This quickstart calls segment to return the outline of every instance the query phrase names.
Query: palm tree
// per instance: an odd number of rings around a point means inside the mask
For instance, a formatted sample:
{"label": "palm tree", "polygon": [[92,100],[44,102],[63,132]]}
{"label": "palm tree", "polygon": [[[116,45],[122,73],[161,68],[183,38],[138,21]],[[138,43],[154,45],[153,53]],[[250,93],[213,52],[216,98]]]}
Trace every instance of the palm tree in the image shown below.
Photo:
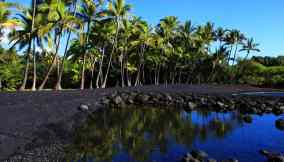
{"label": "palm tree", "polygon": [[124,79],[126,75],[127,81],[127,85],[130,86],[131,84],[131,83],[128,77],[129,77],[128,72],[128,68],[124,66],[126,65],[127,67],[128,63],[128,60],[129,44],[131,36],[133,36],[134,28],[133,24],[134,22],[135,21],[130,21],[126,19],[124,19],[123,22],[123,26],[121,30],[121,38],[120,45],[122,45],[118,48],[120,52],[119,60],[121,69],[120,68],[121,82],[121,86],[124,87],[125,85],[125,81]]}
{"label": "palm tree", "polygon": [[[148,25],[146,21],[141,20],[141,18],[135,18],[132,20],[133,26],[133,35],[137,35],[133,38],[136,40],[131,40],[131,44],[132,48],[137,49],[138,56],[139,58],[138,60],[137,73],[135,81],[135,86],[141,84],[141,73],[143,77],[145,65],[145,55],[147,48],[148,47],[152,46],[154,43],[154,39],[153,39],[150,26]],[[130,82],[129,80],[128,83]]]}
{"label": "palm tree", "polygon": [[[98,13],[97,10],[99,6],[100,5],[101,5],[103,1],[101,0],[100,0],[98,4],[94,3],[94,1],[90,0],[83,0],[83,3],[80,10],[79,14],[78,14],[84,21],[86,23],[87,29],[86,33],[84,35],[85,37],[84,42],[85,46],[84,48],[85,52],[83,54],[83,62],[81,76],[81,84],[80,89],[82,90],[84,89],[85,79],[85,70],[86,58],[86,54],[88,51],[89,38],[91,29],[91,24],[95,22],[98,15],[96,14]],[[92,77],[91,79],[93,79]]]}
{"label": "palm tree", "polygon": [[3,31],[1,31],[5,28],[10,28],[14,29],[17,25],[19,25],[17,20],[13,19],[10,19],[11,13],[10,9],[13,7],[19,7],[18,5],[13,3],[3,2],[0,1],[0,39],[3,35]]}
{"label": "palm tree", "polygon": [[103,71],[103,67],[106,56],[107,51],[107,47],[111,46],[111,40],[114,40],[115,30],[115,26],[111,21],[105,20],[101,20],[96,22],[96,25],[92,26],[92,31],[90,35],[90,44],[92,47],[95,46],[99,52],[100,53],[98,58],[99,62],[99,67],[98,72],[96,78],[96,87],[99,88],[102,86],[104,77]]}
{"label": "palm tree", "polygon": [[247,53],[245,59],[247,59],[249,55],[252,51],[259,52],[261,51],[258,49],[259,44],[258,43],[254,43],[254,39],[252,38],[248,39],[247,39],[245,43],[243,43],[242,49],[239,50],[239,52],[246,51]]}
{"label": "palm tree", "polygon": [[[44,20],[44,16],[42,14],[32,15],[34,11],[29,10],[25,10],[23,14],[18,14],[18,17],[13,20],[18,22],[18,28],[12,31],[9,35],[10,42],[12,45],[11,49],[12,48],[17,45],[19,45],[19,50],[21,50],[27,47],[26,64],[24,75],[24,78],[21,86],[19,90],[25,90],[28,76],[29,68],[29,61],[33,54],[33,83],[32,90],[36,90],[36,58],[35,47],[36,45],[42,47],[43,45],[42,41],[48,39],[46,35],[46,33],[41,27]],[[34,7],[37,3],[33,1],[33,5]]]}
{"label": "palm tree", "polygon": [[[228,59],[228,64],[231,59],[233,60],[232,64],[234,64],[234,62],[235,62],[238,50],[238,45],[242,43],[243,40],[245,40],[245,38],[243,34],[238,30],[231,30],[226,36],[225,41],[226,39],[226,45],[230,45],[231,50],[229,51],[231,51]],[[235,46],[235,49],[234,54],[232,59],[231,57],[233,50],[233,46]]]}
{"label": "palm tree", "polygon": [[[183,55],[182,56],[184,60],[183,59],[184,64],[188,64],[191,62],[193,62],[193,53],[190,52],[194,49],[195,45],[196,35],[195,37],[196,28],[189,19],[189,21],[188,22],[187,20],[184,24],[180,25],[178,32],[179,45],[183,51]],[[187,75],[187,80],[189,80],[190,76],[190,70],[191,70],[195,69],[191,66],[191,69],[186,71]],[[181,66],[184,70],[186,67],[181,65]],[[189,67],[188,65],[187,67]]]}
{"label": "palm tree", "polygon": [[[178,18],[174,16],[168,16],[162,19],[161,19],[156,31],[163,41],[163,47],[161,48],[162,54],[166,56],[165,58],[169,58],[173,56],[175,52],[174,44],[174,40],[177,34],[177,31],[179,23]],[[172,60],[171,62],[167,62],[172,64],[167,64],[167,66],[163,67],[167,69],[163,69],[169,72],[169,74],[168,76],[165,72],[163,78],[164,79],[164,83],[167,84],[168,78],[173,78],[174,73],[175,69],[175,64]]]}
{"label": "palm tree", "polygon": [[[62,60],[60,68],[59,77],[58,75],[57,81],[55,87],[56,90],[61,90],[62,88],[61,84],[62,80],[62,77],[64,69],[64,65],[67,55],[69,44],[71,38],[72,30],[68,30],[68,35],[67,33],[68,37],[67,35],[66,45],[64,50],[64,54]],[[78,0],[75,0],[73,3],[73,16],[76,16],[77,12],[77,4]]]}
{"label": "palm tree", "polygon": [[191,21],[187,21],[182,25],[180,25],[179,29],[178,33],[179,31],[179,36],[180,36],[182,41],[187,49],[189,50],[193,45],[194,33],[196,30],[196,29],[193,25]]}
{"label": "palm tree", "polygon": [[122,26],[122,23],[124,19],[126,19],[131,8],[131,5],[127,4],[125,4],[125,0],[117,0],[109,2],[109,10],[107,11],[108,15],[114,22],[116,26],[116,28],[115,37],[114,37],[112,50],[110,54],[110,58],[108,64],[102,87],[103,88],[107,87],[106,86],[107,81],[110,68],[111,62],[113,55],[114,52],[117,47],[117,42],[119,31]]}
{"label": "palm tree", "polygon": [[0,2],[0,38],[1,38],[3,34],[2,32],[2,28],[3,28],[5,23],[7,22],[9,17],[11,13],[8,9],[8,7],[6,3],[2,2]]}
{"label": "palm tree", "polygon": [[222,44],[225,40],[225,37],[228,30],[223,29],[222,27],[218,27],[215,32],[215,38],[217,42],[218,40],[219,44],[219,48],[221,48]]}
{"label": "palm tree", "polygon": [[[55,50],[52,63],[49,67],[44,79],[39,88],[39,91],[43,89],[56,62],[57,61],[59,60],[58,55],[61,39],[65,31],[69,31],[70,30],[75,32],[74,27],[79,24],[81,24],[81,22],[74,16],[68,11],[66,5],[62,2],[57,2],[56,0],[52,0],[49,4],[45,3],[40,6],[41,11],[47,13],[48,20],[49,24],[47,25],[45,30],[49,31],[54,30],[55,46]],[[59,77],[59,71],[57,77]],[[61,88],[59,87],[55,87],[59,89]]]}

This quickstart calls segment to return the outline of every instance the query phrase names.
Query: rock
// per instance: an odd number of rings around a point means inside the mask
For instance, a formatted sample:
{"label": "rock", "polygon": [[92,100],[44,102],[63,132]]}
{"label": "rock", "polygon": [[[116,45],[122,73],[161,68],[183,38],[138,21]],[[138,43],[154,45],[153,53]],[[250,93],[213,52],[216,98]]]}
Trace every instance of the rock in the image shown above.
{"label": "rock", "polygon": [[280,107],[274,107],[272,110],[272,112],[276,115],[281,115],[282,113],[280,109],[278,108]]}
{"label": "rock", "polygon": [[223,102],[219,101],[216,103],[219,108],[225,108],[226,106]]}
{"label": "rock", "polygon": [[202,160],[208,157],[208,154],[206,152],[199,150],[192,150],[191,153],[192,157],[196,158],[197,159]]}
{"label": "rock", "polygon": [[282,118],[283,119],[279,119],[275,121],[275,125],[277,129],[282,130],[284,130],[284,119]]}
{"label": "rock", "polygon": [[238,160],[233,158],[225,160],[221,161],[223,162],[238,162]]}
{"label": "rock", "polygon": [[263,150],[258,151],[260,152],[260,154],[264,155],[267,159],[268,162],[284,162],[284,156],[278,153],[270,153],[269,151]]}
{"label": "rock", "polygon": [[182,159],[181,161],[184,162],[201,162],[199,160],[194,158],[190,153],[187,153]]}
{"label": "rock", "polygon": [[145,104],[147,103],[150,97],[150,96],[142,94],[141,94],[137,96],[136,95],[136,100],[138,103]]}
{"label": "rock", "polygon": [[271,113],[273,109],[270,107],[266,107],[264,110],[265,113]]}
{"label": "rock", "polygon": [[267,161],[270,162],[284,162],[284,157],[281,155],[277,155],[279,156],[271,156],[267,158]]}
{"label": "rock", "polygon": [[110,101],[109,99],[105,98],[104,97],[101,101],[102,104],[105,105],[109,105]]}
{"label": "rock", "polygon": [[192,102],[188,102],[186,109],[187,110],[191,111],[195,109],[197,106],[196,104]]}
{"label": "rock", "polygon": [[154,103],[155,104],[159,104],[159,97],[158,99],[155,95],[154,97],[153,95],[152,100]]}
{"label": "rock", "polygon": [[166,101],[168,102],[172,102],[173,99],[171,95],[167,93],[165,93],[164,96]]}
{"label": "rock", "polygon": [[217,162],[217,160],[213,159],[208,159],[207,162]]}
{"label": "rock", "polygon": [[126,101],[129,97],[128,93],[121,93],[120,95],[123,101]]}
{"label": "rock", "polygon": [[129,97],[135,98],[137,95],[137,93],[135,92],[130,92],[129,95]]}
{"label": "rock", "polygon": [[257,102],[255,101],[250,100],[249,99],[248,104],[253,107],[257,106]]}
{"label": "rock", "polygon": [[114,104],[119,105],[123,103],[123,101],[121,97],[119,96],[115,96],[113,99]]}
{"label": "rock", "polygon": [[243,121],[246,123],[252,123],[252,119],[253,120],[251,116],[250,115],[246,115],[244,116],[243,117]]}
{"label": "rock", "polygon": [[134,104],[135,103],[132,98],[128,98],[127,101],[128,104]]}
{"label": "rock", "polygon": [[259,153],[265,156],[268,156],[269,154],[270,153],[266,150],[263,150],[263,149],[259,151]]}
{"label": "rock", "polygon": [[267,103],[265,104],[269,106],[273,106],[278,102],[275,100],[268,100],[264,103]]}
{"label": "rock", "polygon": [[274,105],[273,104],[274,108],[273,106],[272,112],[276,115],[280,115],[284,113],[284,106]]}
{"label": "rock", "polygon": [[84,104],[82,104],[77,108],[81,111],[88,111],[89,110],[89,106]]}

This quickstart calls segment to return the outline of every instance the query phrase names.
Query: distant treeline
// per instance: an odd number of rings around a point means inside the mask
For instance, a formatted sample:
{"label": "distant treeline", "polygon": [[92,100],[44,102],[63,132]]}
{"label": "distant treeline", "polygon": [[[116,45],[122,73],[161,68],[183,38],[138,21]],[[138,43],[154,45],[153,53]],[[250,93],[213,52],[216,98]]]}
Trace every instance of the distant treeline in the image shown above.
{"label": "distant treeline", "polygon": [[272,57],[267,57],[269,56],[264,57],[258,56],[253,56],[252,59],[253,60],[259,63],[260,63],[265,66],[284,66],[284,56]]}

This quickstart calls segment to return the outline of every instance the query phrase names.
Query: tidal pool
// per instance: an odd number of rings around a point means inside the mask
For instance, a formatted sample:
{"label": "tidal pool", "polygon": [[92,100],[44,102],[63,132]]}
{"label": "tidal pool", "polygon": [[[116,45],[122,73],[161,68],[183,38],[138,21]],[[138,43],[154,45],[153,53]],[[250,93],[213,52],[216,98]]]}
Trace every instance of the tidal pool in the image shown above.
{"label": "tidal pool", "polygon": [[284,152],[284,132],[275,128],[275,119],[280,118],[270,114],[261,116],[253,115],[253,122],[249,124],[244,122],[241,115],[235,112],[227,113],[205,112],[200,111],[188,112],[182,110],[172,109],[144,108],[126,108],[124,109],[105,109],[95,113],[82,128],[77,131],[74,143],[66,148],[67,155],[67,159],[75,161],[97,162],[105,162],[107,161],[120,162],[179,162],[185,153],[189,152],[193,149],[197,149],[205,151],[211,157],[220,160],[231,158],[236,158],[241,162],[254,162],[252,161],[263,162],[267,160],[259,153],[260,148],[276,152]]}

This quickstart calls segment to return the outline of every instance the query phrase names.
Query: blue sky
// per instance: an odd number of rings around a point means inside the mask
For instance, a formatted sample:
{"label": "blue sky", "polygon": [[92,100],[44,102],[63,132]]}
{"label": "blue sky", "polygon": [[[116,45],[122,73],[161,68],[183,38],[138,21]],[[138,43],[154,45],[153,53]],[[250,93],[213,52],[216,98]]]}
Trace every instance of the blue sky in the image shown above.
{"label": "blue sky", "polygon": [[206,0],[129,0],[127,1],[133,4],[133,12],[147,20],[151,23],[154,24],[158,23],[159,19],[167,15],[177,16],[182,21],[189,19],[191,19],[195,25],[206,23],[208,21],[214,22],[215,26],[219,26],[238,29],[244,33],[249,37],[254,37],[257,43],[260,43],[261,53],[254,55],[264,55],[271,56],[284,55],[284,13],[283,9],[284,5],[284,0]]}
{"label": "blue sky", "polygon": [[[260,44],[260,48],[262,52],[254,55],[273,56],[284,55],[284,14],[283,10],[284,4],[284,0],[207,0],[126,0],[133,5],[132,13],[143,18],[153,25],[157,24],[159,20],[165,16],[177,16],[182,22],[189,19],[196,25],[205,23],[208,21],[214,22],[215,26],[221,26],[227,28],[233,28],[238,29],[246,35],[246,36],[255,38],[256,42]],[[27,4],[31,0],[8,0],[15,2],[23,3]]]}

